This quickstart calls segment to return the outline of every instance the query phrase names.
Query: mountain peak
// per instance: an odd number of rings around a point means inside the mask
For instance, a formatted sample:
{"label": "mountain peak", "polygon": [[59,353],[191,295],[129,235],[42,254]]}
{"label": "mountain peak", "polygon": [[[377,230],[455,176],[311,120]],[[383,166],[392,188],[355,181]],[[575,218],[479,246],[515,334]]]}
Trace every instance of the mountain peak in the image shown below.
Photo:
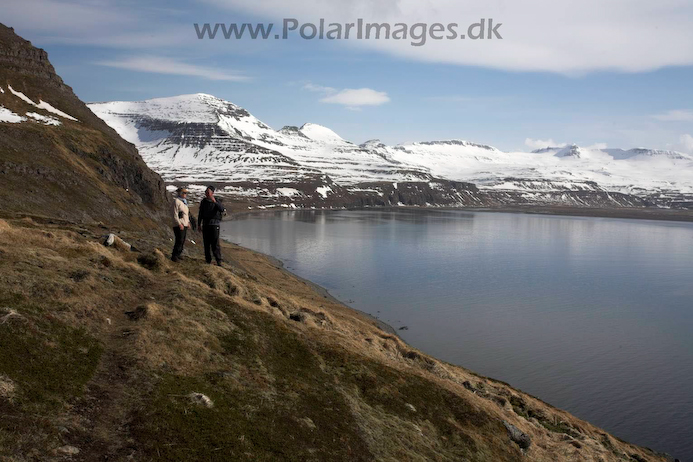
{"label": "mountain peak", "polygon": [[245,110],[234,104],[209,94],[201,93],[197,93],[166,97],[154,98],[141,101],[117,101],[101,103],[93,103],[89,105],[94,112],[101,115],[105,113],[137,113],[144,117],[181,123],[214,123],[218,122],[220,114],[242,117],[250,115]]}
{"label": "mountain peak", "polygon": [[330,129],[321,125],[313,123],[306,123],[300,127],[299,131],[306,137],[315,141],[320,141],[328,143],[343,143],[346,141],[336,133]]}
{"label": "mountain peak", "polygon": [[221,99],[213,95],[205,93],[195,93],[194,96],[201,98],[202,98]]}
{"label": "mountain peak", "polygon": [[561,157],[582,158],[584,155],[584,149],[580,148],[577,144],[569,144],[557,151],[555,155],[557,157]]}
{"label": "mountain peak", "polygon": [[358,146],[365,149],[373,149],[387,146],[383,143],[382,143],[380,139],[370,139],[372,140],[368,140]]}
{"label": "mountain peak", "polygon": [[302,137],[303,138],[307,138],[300,130],[300,128],[296,126],[292,126],[288,125],[283,127],[278,131],[278,132],[285,135]]}
{"label": "mountain peak", "polygon": [[490,151],[498,151],[498,149],[494,147],[487,145],[480,144],[460,139],[447,139],[449,140],[444,140],[424,141],[413,144],[428,146],[462,146],[469,147],[478,148]]}

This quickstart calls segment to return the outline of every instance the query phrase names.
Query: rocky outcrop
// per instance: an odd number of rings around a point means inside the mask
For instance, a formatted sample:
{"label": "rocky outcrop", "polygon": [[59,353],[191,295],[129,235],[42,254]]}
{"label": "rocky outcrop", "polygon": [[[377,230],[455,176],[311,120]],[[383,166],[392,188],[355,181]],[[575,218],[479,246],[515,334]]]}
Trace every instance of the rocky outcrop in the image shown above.
{"label": "rocky outcrop", "polygon": [[55,70],[49,61],[47,53],[43,50],[32,46],[30,42],[23,39],[14,33],[14,29],[0,24],[0,68],[6,73],[12,73],[18,76],[24,76],[41,79],[47,87],[63,91],[67,91],[71,92],[71,90],[56,73]]}
{"label": "rocky outcrop", "polygon": [[507,430],[511,440],[517,444],[521,449],[527,449],[531,446],[531,441],[530,437],[515,426],[504,420],[503,423]]}
{"label": "rocky outcrop", "polygon": [[134,146],[123,139],[92,112],[57,75],[45,51],[16,35],[13,29],[0,24],[0,102],[0,106],[20,115],[33,111],[60,121],[50,126],[28,120],[21,123],[0,123],[0,177],[6,197],[0,204],[0,214],[11,216],[16,213],[89,222],[116,220],[121,227],[157,227],[168,200],[163,180],[146,165]]}

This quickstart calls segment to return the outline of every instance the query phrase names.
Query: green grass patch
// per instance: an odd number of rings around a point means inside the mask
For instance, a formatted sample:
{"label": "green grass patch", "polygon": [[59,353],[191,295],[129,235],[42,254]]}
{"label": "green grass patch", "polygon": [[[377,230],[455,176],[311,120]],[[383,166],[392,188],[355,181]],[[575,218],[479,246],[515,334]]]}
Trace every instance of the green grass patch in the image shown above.
{"label": "green grass patch", "polygon": [[23,407],[32,408],[39,412],[50,411],[68,400],[81,395],[84,387],[93,375],[102,352],[102,348],[98,341],[89,335],[82,329],[75,329],[45,315],[38,314],[43,310],[24,304],[18,304],[16,297],[11,306],[22,316],[9,318],[6,323],[0,326],[0,372],[10,378],[17,386],[16,402]]}
{"label": "green grass patch", "polygon": [[[221,339],[225,362],[234,372],[221,371],[198,377],[168,375],[162,378],[146,408],[136,416],[134,423],[138,442],[147,458],[158,460],[245,460],[268,461],[282,460],[349,461],[373,460],[345,401],[332,378],[322,371],[317,357],[304,340],[268,315],[261,313],[236,313],[227,305],[223,309],[228,310],[237,330]],[[195,404],[187,397],[191,392],[204,393],[215,403],[209,408]]]}
{"label": "green grass patch", "polygon": [[[372,407],[377,408],[401,419],[420,426],[424,423],[432,424],[436,428],[438,440],[438,448],[454,460],[467,460],[472,461],[497,460],[497,448],[492,449],[470,435],[489,435],[503,434],[504,430],[500,421],[493,420],[485,413],[473,407],[467,400],[420,376],[399,371],[376,362],[352,356],[346,352],[325,353],[324,357],[336,368],[341,369],[339,373],[341,381],[357,389],[359,398]],[[428,448],[420,447],[417,451],[434,461],[439,457]],[[412,411],[406,404],[412,405],[417,412]]]}
{"label": "green grass patch", "polygon": [[102,352],[102,345],[81,329],[75,329],[48,316],[41,307],[21,303],[20,297],[6,295],[0,298],[0,306],[16,310],[20,316],[11,316],[0,327],[0,373],[12,381],[14,388],[12,397],[0,399],[0,457],[24,454],[39,447],[56,445],[60,442],[53,418],[64,409],[65,404],[82,395],[85,387],[94,374]]}

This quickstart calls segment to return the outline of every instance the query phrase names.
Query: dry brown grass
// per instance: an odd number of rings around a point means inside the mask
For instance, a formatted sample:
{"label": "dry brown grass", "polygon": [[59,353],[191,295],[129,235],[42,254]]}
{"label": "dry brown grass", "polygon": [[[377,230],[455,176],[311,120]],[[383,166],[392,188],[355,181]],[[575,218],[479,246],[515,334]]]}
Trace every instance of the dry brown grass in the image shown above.
{"label": "dry brown grass", "polygon": [[[174,420],[178,408],[193,413],[179,397],[194,392],[209,394],[215,404],[207,418],[225,412],[265,427],[285,415],[292,415],[289,427],[317,441],[339,419],[366,450],[359,453],[362,460],[520,460],[523,456],[500,423],[507,420],[533,439],[527,455],[532,461],[627,461],[633,453],[648,460],[664,460],[650,451],[623,443],[593,426],[499,382],[428,357],[379,327],[375,321],[317,293],[313,288],[254,252],[226,244],[223,251],[233,267],[220,268],[204,264],[198,249],[189,249],[191,256],[176,265],[165,258],[166,242],[152,240],[143,254],[103,247],[99,232],[87,233],[59,226],[42,229],[27,221],[0,221],[0,288],[23,308],[9,306],[0,315],[13,311],[39,330],[45,316],[71,327],[78,327],[100,342],[104,352],[82,398],[74,397],[65,401],[65,407],[45,411],[48,419],[70,428],[76,445],[82,445],[84,460],[106,454],[126,455],[129,446],[141,444],[133,460],[146,460],[147,445],[121,427],[118,420],[133,419],[146,429],[153,417],[139,419],[140,412],[160,412]],[[50,428],[40,439],[16,429],[17,445],[53,451],[66,438]],[[0,375],[0,398],[14,400],[22,386],[6,375]],[[326,418],[326,405],[310,406],[322,399],[341,404],[349,411],[335,419]],[[249,427],[228,428],[228,417],[216,425],[244,439]],[[195,438],[205,442],[214,426]],[[17,452],[0,450],[0,456],[17,457]],[[142,255],[149,255],[153,264],[143,263]],[[8,438],[0,426],[0,443]],[[320,452],[326,460],[338,456]],[[134,234],[125,240],[146,239]],[[170,390],[157,399],[157,390]],[[98,434],[96,440],[79,437]],[[195,424],[206,428],[204,419]]]}

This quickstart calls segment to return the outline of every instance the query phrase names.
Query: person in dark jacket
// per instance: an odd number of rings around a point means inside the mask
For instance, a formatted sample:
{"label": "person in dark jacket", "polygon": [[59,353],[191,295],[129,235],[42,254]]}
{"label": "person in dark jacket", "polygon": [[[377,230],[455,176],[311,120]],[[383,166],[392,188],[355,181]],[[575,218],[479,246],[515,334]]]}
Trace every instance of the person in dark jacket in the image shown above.
{"label": "person in dark jacket", "polygon": [[200,204],[198,215],[198,229],[202,230],[206,262],[212,264],[212,254],[216,261],[217,265],[221,266],[223,261],[220,248],[219,235],[220,225],[223,215],[226,211],[224,207],[214,196],[215,188],[209,185],[205,192],[205,196]]}

